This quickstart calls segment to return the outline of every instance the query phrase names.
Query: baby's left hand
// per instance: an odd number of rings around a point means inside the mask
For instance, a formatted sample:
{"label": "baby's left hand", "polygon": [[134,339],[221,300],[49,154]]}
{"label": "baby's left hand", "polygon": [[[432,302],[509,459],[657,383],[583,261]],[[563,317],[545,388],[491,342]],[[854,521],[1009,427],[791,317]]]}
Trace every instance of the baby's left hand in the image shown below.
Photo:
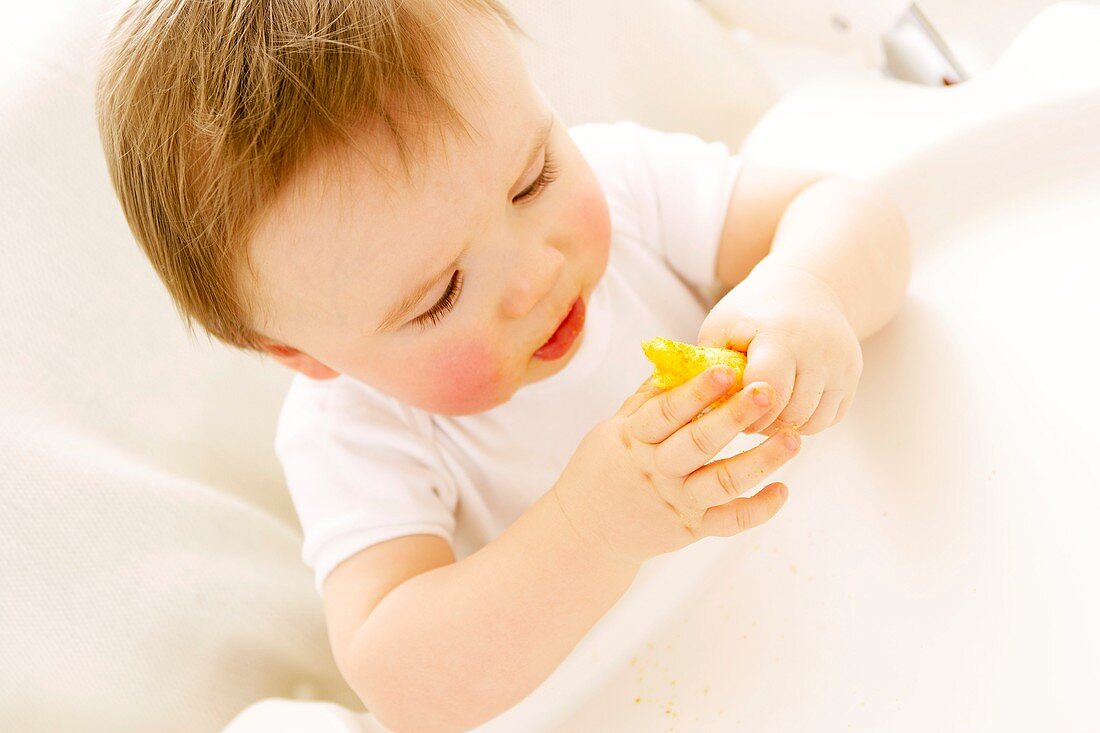
{"label": "baby's left hand", "polygon": [[698,344],[705,346],[720,346],[747,352],[747,363],[743,379],[744,384],[760,381],[772,384],[777,398],[771,410],[743,432],[769,435],[783,427],[793,427],[805,435],[819,432],[839,422],[851,403],[862,371],[863,361],[859,340],[844,313],[842,304],[835,293],[825,282],[804,270],[786,266],[774,266],[768,269],[759,268],[722,298],[706,317],[699,332]]}

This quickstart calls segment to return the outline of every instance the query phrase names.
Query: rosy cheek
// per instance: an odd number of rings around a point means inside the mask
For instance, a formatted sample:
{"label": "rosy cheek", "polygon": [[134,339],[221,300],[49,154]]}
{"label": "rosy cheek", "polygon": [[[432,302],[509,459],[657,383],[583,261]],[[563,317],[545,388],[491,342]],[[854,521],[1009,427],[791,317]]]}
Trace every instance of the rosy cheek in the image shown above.
{"label": "rosy cheek", "polygon": [[610,218],[607,204],[601,188],[593,179],[582,195],[578,196],[574,205],[573,218],[575,224],[583,233],[592,248],[606,250],[610,237]]}
{"label": "rosy cheek", "polygon": [[593,231],[606,231],[609,227],[609,213],[605,198],[598,186],[593,186],[579,198],[576,211],[576,215],[580,222]]}
{"label": "rosy cheek", "polygon": [[442,344],[431,354],[426,357],[425,364],[430,365],[427,375],[428,382],[425,386],[425,391],[431,394],[431,410],[442,414],[466,414],[486,409],[500,402],[504,386],[501,371],[502,364],[499,357],[484,343],[457,338],[453,342]]}

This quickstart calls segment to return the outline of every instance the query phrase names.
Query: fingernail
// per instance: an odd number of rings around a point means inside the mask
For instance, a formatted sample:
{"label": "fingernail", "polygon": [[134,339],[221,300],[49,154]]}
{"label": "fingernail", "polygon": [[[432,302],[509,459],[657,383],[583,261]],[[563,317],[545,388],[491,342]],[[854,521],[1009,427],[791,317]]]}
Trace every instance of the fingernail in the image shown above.
{"label": "fingernail", "polygon": [[788,432],[784,436],[784,443],[790,450],[794,451],[799,448],[799,440],[796,433]]}
{"label": "fingernail", "polygon": [[728,369],[718,369],[713,372],[711,378],[715,385],[726,388],[733,384],[733,375]]}
{"label": "fingernail", "polygon": [[755,403],[761,407],[765,407],[771,404],[772,399],[770,393],[758,387],[754,387],[752,396]]}

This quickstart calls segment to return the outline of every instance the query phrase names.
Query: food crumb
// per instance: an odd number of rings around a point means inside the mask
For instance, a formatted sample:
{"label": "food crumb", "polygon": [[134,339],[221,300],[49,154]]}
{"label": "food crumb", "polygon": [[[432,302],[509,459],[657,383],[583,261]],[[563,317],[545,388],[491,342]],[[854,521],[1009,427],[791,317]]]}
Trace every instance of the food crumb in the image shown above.
{"label": "food crumb", "polygon": [[707,695],[709,692],[709,687],[704,687],[703,692],[704,695]]}
{"label": "food crumb", "polygon": [[634,699],[634,703],[636,704],[640,704],[641,700],[641,698],[639,697],[635,697]]}
{"label": "food crumb", "polygon": [[790,569],[791,573],[793,574],[797,574],[797,567],[795,564],[791,564]]}

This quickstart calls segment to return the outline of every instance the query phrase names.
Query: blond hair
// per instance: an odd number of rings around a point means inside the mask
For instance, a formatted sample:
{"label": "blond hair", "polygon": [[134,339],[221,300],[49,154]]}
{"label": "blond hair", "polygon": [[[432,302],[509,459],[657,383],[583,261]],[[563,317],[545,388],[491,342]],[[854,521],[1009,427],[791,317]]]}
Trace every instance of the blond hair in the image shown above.
{"label": "blond hair", "polygon": [[394,111],[409,108],[409,99],[447,122],[460,118],[448,97],[446,76],[459,44],[445,21],[447,6],[458,6],[495,16],[522,34],[509,12],[496,0],[142,0],[126,7],[107,40],[97,87],[96,112],[110,176],[131,229],[191,330],[196,322],[216,338],[239,348],[259,350],[267,340],[250,326],[254,298],[239,276],[248,259],[248,239],[257,214],[305,159],[324,146],[351,139],[352,130],[368,121],[382,121],[405,158],[407,133]]}

